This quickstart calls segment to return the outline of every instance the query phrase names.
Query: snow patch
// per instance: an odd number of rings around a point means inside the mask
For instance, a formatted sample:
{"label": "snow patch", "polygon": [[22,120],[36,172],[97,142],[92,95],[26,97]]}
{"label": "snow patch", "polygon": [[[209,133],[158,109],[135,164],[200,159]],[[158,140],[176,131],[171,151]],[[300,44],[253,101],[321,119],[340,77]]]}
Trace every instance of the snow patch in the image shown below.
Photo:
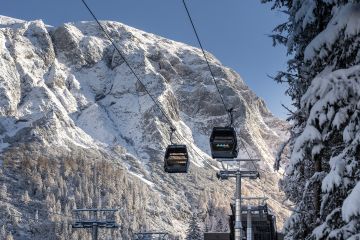
{"label": "snow patch", "polygon": [[[324,45],[328,49],[332,49],[332,46],[335,42],[339,38],[341,31],[344,31],[345,37],[349,38],[360,33],[360,4],[353,3],[349,3],[342,6],[337,9],[335,9],[336,13],[327,26],[326,29],[315,37],[306,48],[304,54],[304,60],[310,60],[316,57],[323,57],[323,55],[327,54],[327,51],[320,51],[324,49]],[[319,54],[319,50],[320,52],[320,56],[315,56]],[[315,2],[314,0],[310,2]]]}
{"label": "snow patch", "polygon": [[352,217],[360,217],[360,182],[358,182],[350,194],[344,201],[342,207],[342,218],[347,222],[349,222]]}
{"label": "snow patch", "polygon": [[154,185],[154,183],[144,178],[144,176],[133,172],[131,171],[129,171],[130,174],[138,178],[145,183],[151,187],[155,186]]}

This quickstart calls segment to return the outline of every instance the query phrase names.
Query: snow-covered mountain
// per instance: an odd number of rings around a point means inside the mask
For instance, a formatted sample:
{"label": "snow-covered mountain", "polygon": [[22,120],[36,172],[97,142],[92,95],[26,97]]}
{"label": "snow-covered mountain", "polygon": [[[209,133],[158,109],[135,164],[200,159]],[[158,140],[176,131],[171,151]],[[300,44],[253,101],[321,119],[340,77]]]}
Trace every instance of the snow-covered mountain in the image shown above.
{"label": "snow-covered mountain", "polygon": [[[221,182],[214,176],[220,165],[210,158],[208,141],[212,127],[227,124],[227,118],[203,57],[199,49],[132,28],[117,22],[103,21],[103,25],[150,92],[171,119],[179,134],[187,140],[175,139],[188,145],[191,158],[190,172],[186,175],[168,175],[162,171],[164,150],[169,143],[170,127],[155,104],[141,86],[95,22],[69,23],[59,27],[49,27],[39,20],[28,22],[1,16],[0,21],[0,176],[0,224],[2,237],[10,234],[16,239],[85,239],[89,236],[84,232],[70,230],[71,209],[88,207],[119,208],[116,219],[122,227],[119,231],[112,231],[112,236],[130,240],[131,233],[142,229],[167,231],[178,236],[183,236],[191,212],[197,211],[199,218],[207,224],[208,229],[219,230],[219,226],[228,224],[226,217],[234,190],[233,181]],[[251,156],[263,159],[259,164],[262,180],[244,182],[243,193],[249,196],[266,196],[270,198],[269,203],[277,214],[279,228],[288,214],[282,203],[283,195],[279,192],[277,183],[282,173],[272,171],[273,161],[277,148],[287,137],[287,124],[270,114],[263,100],[256,96],[236,72],[224,66],[212,55],[208,54],[211,66],[226,101],[234,110],[234,122],[239,136],[249,148]],[[247,158],[245,150],[241,148],[238,156]],[[102,231],[101,238],[111,232]]]}

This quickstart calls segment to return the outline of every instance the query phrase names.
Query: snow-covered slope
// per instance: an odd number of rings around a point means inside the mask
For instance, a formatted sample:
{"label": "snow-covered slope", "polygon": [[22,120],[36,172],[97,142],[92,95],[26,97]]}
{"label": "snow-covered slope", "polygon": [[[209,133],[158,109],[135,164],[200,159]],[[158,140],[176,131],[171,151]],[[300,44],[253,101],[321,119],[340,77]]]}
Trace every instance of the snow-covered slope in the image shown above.
{"label": "snow-covered slope", "polygon": [[[226,115],[200,50],[193,47],[144,32],[116,22],[101,22],[152,95],[166,112],[189,147],[191,158],[190,172],[187,176],[167,175],[162,171],[164,150],[169,143],[170,128],[162,114],[141,86],[113,47],[94,22],[69,23],[56,28],[47,26],[41,21],[27,22],[0,16],[0,147],[2,168],[0,178],[2,184],[0,214],[13,217],[8,220],[0,220],[5,232],[11,232],[15,236],[55,236],[60,239],[81,238],[59,222],[65,221],[73,208],[98,206],[122,209],[117,217],[119,223],[123,225],[122,230],[113,234],[128,239],[132,231],[146,228],[168,231],[177,236],[184,233],[189,212],[197,210],[201,219],[205,221],[215,230],[214,222],[225,221],[233,191],[232,182],[219,182],[215,177],[215,170],[220,166],[210,158],[208,139],[213,126],[228,124]],[[263,177],[260,181],[244,182],[244,193],[248,195],[267,195],[281,225],[288,212],[281,207],[282,194],[278,190],[277,184],[280,174],[272,171],[273,159],[277,148],[286,137],[287,124],[272,115],[267,109],[264,102],[251,91],[237,73],[221,64],[217,59],[209,54],[210,63],[226,102],[234,109],[235,125],[240,137],[250,150],[251,155],[262,159],[259,165]],[[44,232],[39,226],[49,219],[54,230]],[[247,157],[245,150],[241,148],[239,157]],[[37,213],[39,221],[33,220]],[[64,214],[58,216],[54,212]]]}

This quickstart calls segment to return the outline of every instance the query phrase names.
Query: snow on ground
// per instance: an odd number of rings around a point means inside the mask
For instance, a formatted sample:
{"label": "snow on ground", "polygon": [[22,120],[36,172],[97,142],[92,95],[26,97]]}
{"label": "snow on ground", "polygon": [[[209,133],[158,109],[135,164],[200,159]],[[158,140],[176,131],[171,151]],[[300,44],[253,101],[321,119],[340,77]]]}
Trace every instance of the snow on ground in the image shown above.
{"label": "snow on ground", "polygon": [[137,174],[133,172],[129,171],[130,174],[137,177],[138,178],[145,183],[151,187],[155,186],[154,185],[154,183],[150,181],[143,177],[145,176],[138,174]]}

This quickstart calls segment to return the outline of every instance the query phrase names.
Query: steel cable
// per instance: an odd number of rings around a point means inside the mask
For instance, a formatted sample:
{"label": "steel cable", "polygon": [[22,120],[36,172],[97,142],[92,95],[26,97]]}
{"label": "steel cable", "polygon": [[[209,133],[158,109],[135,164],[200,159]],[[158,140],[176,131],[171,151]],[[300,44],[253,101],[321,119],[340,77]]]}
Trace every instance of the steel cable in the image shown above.
{"label": "steel cable", "polygon": [[184,7],[187,13],[187,15],[189,19],[193,30],[195,34],[197,40],[201,49],[207,65],[217,90],[221,99],[221,101],[224,106],[225,110],[228,115],[230,123],[232,124],[231,110],[227,108],[226,104],[223,97],[221,93],[218,85],[213,72],[210,66],[210,64],[207,57],[201,42],[200,38],[198,34],[194,23],[192,19],[191,15],[187,6],[185,0],[182,0]]}

